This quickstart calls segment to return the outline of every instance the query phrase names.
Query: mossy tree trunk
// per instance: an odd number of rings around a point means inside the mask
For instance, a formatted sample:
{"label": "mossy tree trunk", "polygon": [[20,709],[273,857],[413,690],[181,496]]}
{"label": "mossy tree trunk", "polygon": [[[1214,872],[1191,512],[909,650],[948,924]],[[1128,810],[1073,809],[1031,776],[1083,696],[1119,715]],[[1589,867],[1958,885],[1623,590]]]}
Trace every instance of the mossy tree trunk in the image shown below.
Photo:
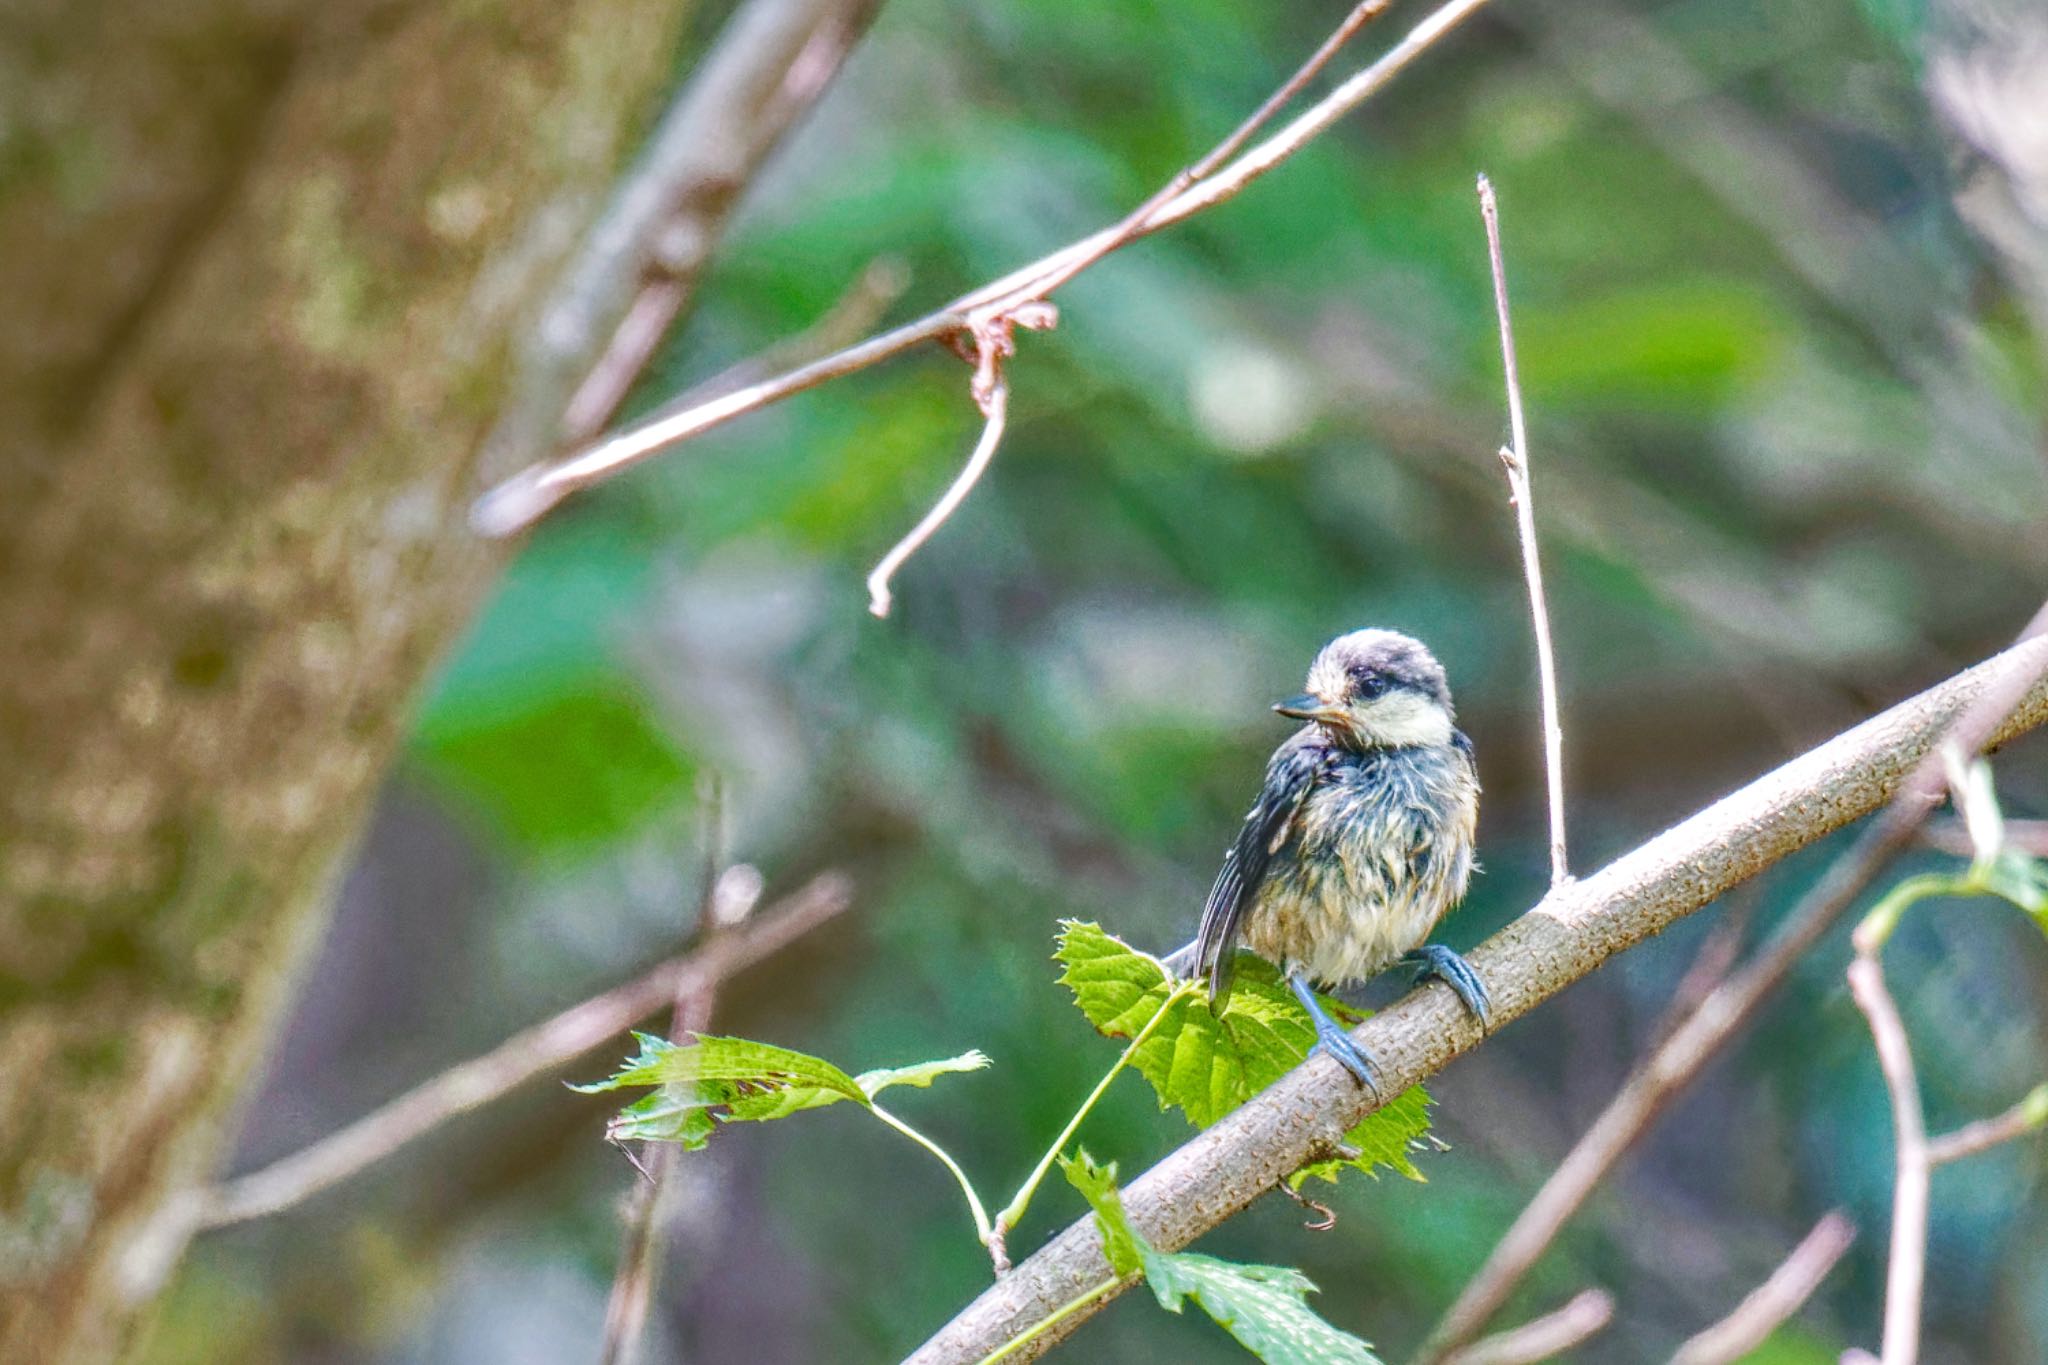
{"label": "mossy tree trunk", "polygon": [[681,11],[675,0],[472,0],[436,5],[285,0],[28,0],[0,28],[0,495],[0,1272],[0,1360],[100,1360],[120,1353],[182,1248],[182,1235],[146,1235],[168,1202],[213,1172],[236,1093],[260,1059],[415,689],[487,584],[493,556],[462,529],[481,449],[511,399],[526,326],[665,86]]}

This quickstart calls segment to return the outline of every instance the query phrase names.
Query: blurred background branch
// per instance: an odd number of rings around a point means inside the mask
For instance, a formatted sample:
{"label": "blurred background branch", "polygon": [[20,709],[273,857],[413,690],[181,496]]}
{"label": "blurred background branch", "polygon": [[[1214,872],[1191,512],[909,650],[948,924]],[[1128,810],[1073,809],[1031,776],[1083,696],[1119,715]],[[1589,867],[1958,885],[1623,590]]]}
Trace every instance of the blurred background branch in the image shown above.
{"label": "blurred background branch", "polygon": [[512,1090],[592,1052],[671,1003],[710,1001],[720,980],[754,965],[846,910],[851,889],[845,878],[828,873],[766,910],[753,923],[709,933],[701,947],[507,1038],[489,1052],[450,1068],[304,1150],[210,1190],[193,1194],[190,1206],[197,1227],[218,1227],[283,1211],[385,1159],[450,1120],[494,1102]]}

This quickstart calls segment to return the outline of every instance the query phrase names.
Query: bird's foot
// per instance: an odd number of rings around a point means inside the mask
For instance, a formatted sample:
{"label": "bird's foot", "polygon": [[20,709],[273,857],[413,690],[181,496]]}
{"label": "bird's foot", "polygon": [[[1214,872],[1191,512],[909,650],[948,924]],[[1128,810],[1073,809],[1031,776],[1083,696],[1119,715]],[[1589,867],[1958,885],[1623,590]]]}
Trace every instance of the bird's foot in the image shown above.
{"label": "bird's foot", "polygon": [[1345,1067],[1359,1083],[1376,1096],[1380,1093],[1375,1069],[1368,1057],[1343,1027],[1330,1017],[1305,981],[1296,975],[1286,978],[1290,988],[1310,1016],[1318,1040],[1313,1050],[1324,1051]]}
{"label": "bird's foot", "polygon": [[1491,1027],[1491,1001],[1487,988],[1479,976],[1460,954],[1443,945],[1428,944],[1403,954],[1401,962],[1416,966],[1415,984],[1420,985],[1431,979],[1440,980],[1452,990],[1485,1031]]}

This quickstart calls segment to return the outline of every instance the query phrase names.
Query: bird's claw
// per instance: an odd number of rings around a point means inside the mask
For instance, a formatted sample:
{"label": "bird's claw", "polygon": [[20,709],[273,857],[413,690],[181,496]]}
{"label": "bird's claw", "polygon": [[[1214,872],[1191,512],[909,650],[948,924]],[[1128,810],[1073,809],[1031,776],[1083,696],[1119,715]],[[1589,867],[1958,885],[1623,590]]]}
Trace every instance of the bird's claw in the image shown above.
{"label": "bird's claw", "polygon": [[1324,1051],[1345,1068],[1356,1080],[1376,1097],[1380,1095],[1376,1070],[1368,1057],[1344,1028],[1329,1016],[1306,983],[1297,977],[1289,977],[1288,984],[1309,1015],[1318,1040],[1312,1051]]}
{"label": "bird's claw", "polygon": [[1401,961],[1417,966],[1414,981],[1417,986],[1433,979],[1441,981],[1449,987],[1478,1022],[1483,1032],[1491,1026],[1491,1004],[1489,992],[1479,976],[1460,954],[1443,945],[1428,944],[1403,954]]}

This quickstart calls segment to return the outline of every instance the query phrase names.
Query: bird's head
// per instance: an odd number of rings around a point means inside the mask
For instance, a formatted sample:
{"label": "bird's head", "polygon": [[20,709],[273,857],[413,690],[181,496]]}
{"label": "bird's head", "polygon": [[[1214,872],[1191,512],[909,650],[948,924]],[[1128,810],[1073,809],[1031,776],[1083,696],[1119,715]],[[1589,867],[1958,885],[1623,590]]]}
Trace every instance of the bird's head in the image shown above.
{"label": "bird's head", "polygon": [[1274,705],[1281,715],[1321,724],[1334,739],[1357,748],[1426,746],[1448,744],[1453,732],[1453,712],[1445,671],[1426,647],[1413,638],[1389,630],[1367,629],[1340,636],[1322,649],[1309,670],[1306,693]]}

